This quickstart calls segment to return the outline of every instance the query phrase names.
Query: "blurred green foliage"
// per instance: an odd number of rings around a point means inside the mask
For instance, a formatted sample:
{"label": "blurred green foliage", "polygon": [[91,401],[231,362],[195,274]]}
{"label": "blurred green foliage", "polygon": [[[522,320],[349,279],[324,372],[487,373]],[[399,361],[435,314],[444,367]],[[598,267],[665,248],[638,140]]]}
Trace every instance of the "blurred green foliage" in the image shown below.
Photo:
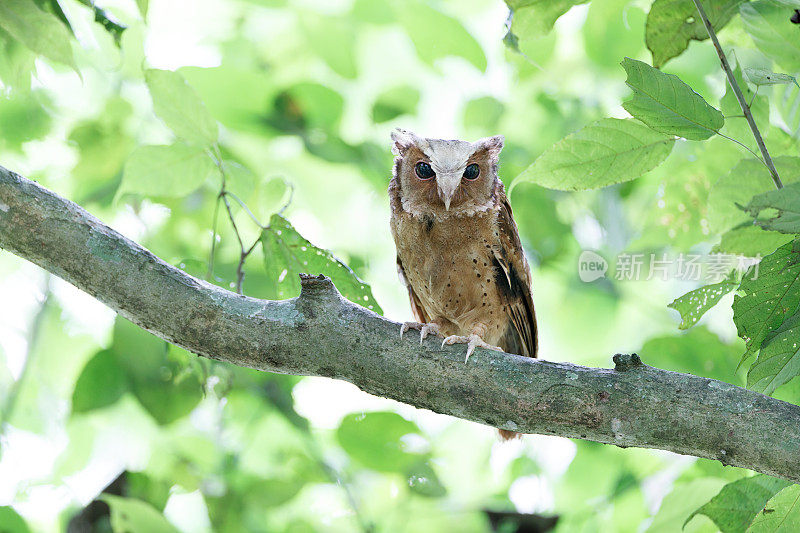
{"label": "blurred green foliage", "polygon": [[[397,280],[385,196],[392,165],[388,133],[398,125],[432,137],[474,138],[501,133],[507,136],[500,169],[533,270],[543,358],[606,366],[611,353],[636,350],[649,365],[756,387],[787,401],[800,402],[797,313],[800,300],[796,254],[796,186],[773,193],[774,185],[691,0],[467,0],[236,0],[170,1],[3,0],[0,4],[0,156],[4,165],[75,201],[174,265],[220,286],[262,299],[296,296],[298,272],[328,273],[346,297],[397,320],[410,317],[405,291]],[[0,252],[0,506],[0,531],[50,531],[84,527],[94,531],[487,531],[514,531],[534,513],[556,518],[556,531],[745,531],[793,531],[797,525],[796,487],[710,461],[552,437],[530,436],[510,444],[497,444],[494,430],[369,397],[342,383],[256,372],[197,357],[155,338],[9,254]],[[790,22],[795,0],[702,0],[785,185],[800,180],[799,27]],[[717,251],[745,255],[739,275],[659,276],[655,259],[695,257],[708,269]],[[594,250],[611,264],[603,278],[583,283],[577,272],[583,250]],[[625,254],[645,258],[636,280],[619,276]]]}

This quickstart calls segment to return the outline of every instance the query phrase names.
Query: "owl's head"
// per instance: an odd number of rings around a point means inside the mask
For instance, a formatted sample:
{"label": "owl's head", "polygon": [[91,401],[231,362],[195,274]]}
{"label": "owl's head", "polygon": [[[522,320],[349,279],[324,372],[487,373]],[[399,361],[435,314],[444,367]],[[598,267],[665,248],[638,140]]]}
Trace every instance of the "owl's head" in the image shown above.
{"label": "owl's head", "polygon": [[438,216],[459,215],[470,215],[487,209],[492,205],[497,175],[498,157],[504,142],[503,136],[486,137],[475,142],[423,138],[407,130],[397,129],[392,134],[393,146],[392,150],[395,155],[394,176],[399,183],[403,209],[414,214],[430,214]]}

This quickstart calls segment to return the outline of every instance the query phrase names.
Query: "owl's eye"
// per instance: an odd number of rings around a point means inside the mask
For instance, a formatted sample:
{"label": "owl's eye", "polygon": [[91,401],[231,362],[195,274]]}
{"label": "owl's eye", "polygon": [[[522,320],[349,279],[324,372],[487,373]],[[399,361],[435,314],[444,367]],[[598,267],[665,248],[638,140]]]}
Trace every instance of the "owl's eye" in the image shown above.
{"label": "owl's eye", "polygon": [[415,171],[418,178],[422,180],[428,180],[434,177],[435,173],[428,162],[418,162],[415,167]]}
{"label": "owl's eye", "polygon": [[480,169],[478,164],[474,163],[467,166],[463,174],[463,178],[469,180],[473,180],[477,179],[480,173]]}

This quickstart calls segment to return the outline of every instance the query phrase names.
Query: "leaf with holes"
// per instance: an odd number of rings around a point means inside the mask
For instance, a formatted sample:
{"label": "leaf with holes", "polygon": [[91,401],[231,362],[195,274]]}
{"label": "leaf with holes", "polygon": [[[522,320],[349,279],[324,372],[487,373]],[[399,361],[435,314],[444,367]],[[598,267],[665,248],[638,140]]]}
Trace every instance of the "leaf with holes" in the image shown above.
{"label": "leaf with holes", "polygon": [[[756,223],[765,229],[790,234],[800,233],[800,183],[792,183],[783,188],[756,195],[752,199],[748,205],[743,209],[756,219]],[[765,219],[758,219],[761,212],[766,209],[774,210],[775,216]]]}
{"label": "leaf with holes", "polygon": [[[691,40],[703,41],[708,38],[708,33],[691,0],[655,0],[650,8],[646,21],[645,38],[647,47],[651,52],[653,59],[653,65],[659,68],[670,59],[680,55],[688,46]],[[736,13],[739,5],[744,0],[702,0],[704,9],[715,30],[719,30],[727,24]]]}
{"label": "leaf with holes", "polygon": [[734,320],[738,334],[746,343],[746,351],[742,356],[743,361],[758,352],[766,338],[781,326],[786,318],[794,314],[800,304],[800,240],[795,240],[781,247],[773,253],[763,258],[760,263],[751,267],[745,275],[733,303]]}
{"label": "leaf with holes", "polygon": [[738,282],[733,280],[733,272],[726,279],[718,283],[707,285],[691,291],[676,299],[667,306],[679,312],[682,320],[679,329],[687,329],[695,325],[700,318],[720,301],[722,297],[729,293],[738,286]]}
{"label": "leaf with holes", "polygon": [[773,496],[792,483],[788,481],[761,474],[737,480],[724,486],[720,492],[707,503],[692,513],[687,519],[684,526],[697,514],[702,514],[712,519],[722,533],[731,533],[745,531],[756,516]]}
{"label": "leaf with holes", "polygon": [[792,83],[799,87],[796,77],[783,73],[776,73],[766,69],[745,68],[744,71],[749,81],[758,86],[765,85],[792,84]]}
{"label": "leaf with holes", "polygon": [[640,61],[625,58],[621,63],[627,74],[626,84],[634,91],[633,98],[622,105],[626,111],[655,130],[670,135],[674,135],[693,140],[704,140],[714,135],[724,124],[724,118],[721,112],[710,105],[677,76],[664,73]]}
{"label": "leaf with holes", "polygon": [[279,214],[272,214],[268,228],[262,232],[261,239],[265,268],[273,290],[272,298],[283,299],[297,296],[300,291],[299,273],[315,274],[323,274],[329,277],[342,295],[350,300],[382,315],[382,311],[371,292],[370,286],[360,279],[353,271],[330,252],[315,246],[299,234],[289,222]]}
{"label": "leaf with holes", "polygon": [[674,143],[674,138],[661,134],[631,119],[618,119],[606,118],[593,123],[566,137],[547,150],[530,166],[515,179],[513,186],[521,182],[532,182],[548,188],[562,190],[577,190],[598,188],[634,179],[658,166],[669,154]]}

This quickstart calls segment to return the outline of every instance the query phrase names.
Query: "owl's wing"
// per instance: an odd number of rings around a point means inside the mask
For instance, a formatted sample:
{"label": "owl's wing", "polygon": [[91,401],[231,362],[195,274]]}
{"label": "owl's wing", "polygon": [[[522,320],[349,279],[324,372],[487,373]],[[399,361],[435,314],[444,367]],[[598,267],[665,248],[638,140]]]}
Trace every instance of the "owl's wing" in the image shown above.
{"label": "owl's wing", "polygon": [[410,303],[413,315],[416,321],[423,323],[428,323],[430,318],[426,315],[418,297],[415,293],[412,286],[408,281],[402,264],[399,255],[397,258],[397,267],[399,276],[402,282],[408,289]]}
{"label": "owl's wing", "polygon": [[501,190],[497,193],[499,207],[498,224],[500,243],[500,248],[495,250],[495,266],[501,270],[504,275],[497,278],[505,299],[510,322],[502,341],[505,346],[501,346],[509,352],[531,357],[537,357],[538,346],[537,327],[531,289],[532,283],[531,274],[524,253],[508,199]]}

